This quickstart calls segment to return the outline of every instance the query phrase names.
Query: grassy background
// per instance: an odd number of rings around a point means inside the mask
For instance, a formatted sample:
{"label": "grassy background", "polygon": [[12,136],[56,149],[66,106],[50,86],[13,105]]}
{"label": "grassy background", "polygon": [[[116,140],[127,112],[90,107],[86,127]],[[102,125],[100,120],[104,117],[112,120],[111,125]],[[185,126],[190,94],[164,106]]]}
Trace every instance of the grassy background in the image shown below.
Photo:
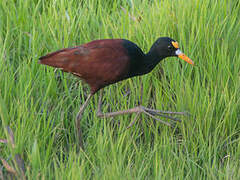
{"label": "grassy background", "polygon": [[[203,0],[165,0],[161,1],[145,0],[110,1],[104,0],[94,0],[78,1],[70,0],[48,1],[26,0],[22,1],[8,0],[1,0],[0,5],[0,139],[9,138],[6,127],[11,127],[15,140],[15,148],[8,144],[0,143],[0,157],[6,160],[10,166],[17,167],[13,160],[14,155],[19,154],[24,161],[26,169],[25,175],[30,179],[165,179],[237,179],[240,175],[240,145],[239,141],[240,127],[240,20],[240,5],[238,1],[221,0],[217,1]],[[169,36],[177,40],[184,51],[198,65],[193,67],[181,60],[170,58],[161,62],[150,74],[140,77],[136,77],[105,88],[103,112],[112,111],[134,107],[141,99],[141,85],[143,89],[142,105],[163,110],[180,111],[188,111],[193,116],[187,117],[182,117],[183,122],[178,124],[178,129],[172,129],[161,124],[144,115],[140,116],[136,124],[128,130],[124,130],[135,116],[128,115],[107,119],[96,118],[97,95],[95,95],[85,112],[82,120],[82,124],[85,146],[85,151],[77,154],[74,130],[74,120],[80,106],[84,101],[89,91],[86,85],[71,75],[62,73],[51,68],[42,66],[37,63],[39,57],[47,53],[63,48],[82,44],[95,39],[110,38],[123,38],[131,40],[140,46],[144,52],[148,51],[154,41],[161,36]],[[1,164],[0,169],[5,177],[10,177],[5,167]],[[165,75],[161,76],[161,66],[164,70]]]}

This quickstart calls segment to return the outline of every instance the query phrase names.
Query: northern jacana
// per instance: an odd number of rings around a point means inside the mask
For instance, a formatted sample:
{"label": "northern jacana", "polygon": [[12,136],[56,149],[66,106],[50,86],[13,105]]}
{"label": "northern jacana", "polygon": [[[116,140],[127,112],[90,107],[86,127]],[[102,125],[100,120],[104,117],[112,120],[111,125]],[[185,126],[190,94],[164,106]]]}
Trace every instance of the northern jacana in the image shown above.
{"label": "northern jacana", "polygon": [[[190,64],[194,65],[193,61],[180,51],[178,43],[174,40],[168,37],[159,37],[152,46],[149,52],[146,54],[134,43],[128,40],[122,39],[111,39],[95,40],[77,47],[67,48],[48,54],[39,58],[39,63],[61,69],[62,71],[71,73],[85,81],[89,85],[91,89],[90,93],[85,102],[81,107],[76,118],[76,127],[78,130],[78,134],[80,142],[80,146],[82,146],[82,142],[80,124],[81,117],[85,108],[88,104],[91,97],[99,90],[109,85],[131,77],[143,75],[151,72],[160,61],[167,57],[175,56],[182,59]],[[162,114],[169,113],[151,109],[140,106],[127,110],[107,113],[103,114],[101,110],[101,103],[102,91],[100,94],[97,116],[102,117],[110,117],[123,114],[132,113],[140,113],[142,112],[158,120],[154,115],[159,115],[174,120],[174,118]],[[173,115],[175,112],[168,112]],[[169,123],[161,121],[166,124],[169,125]]]}

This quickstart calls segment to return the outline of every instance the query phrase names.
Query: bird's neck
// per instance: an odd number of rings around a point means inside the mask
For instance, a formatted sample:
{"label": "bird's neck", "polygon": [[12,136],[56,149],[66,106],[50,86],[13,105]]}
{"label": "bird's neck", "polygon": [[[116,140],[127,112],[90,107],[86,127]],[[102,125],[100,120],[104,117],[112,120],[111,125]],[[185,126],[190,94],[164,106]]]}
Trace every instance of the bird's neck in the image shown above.
{"label": "bird's neck", "polygon": [[153,45],[149,52],[145,54],[143,53],[137,58],[134,57],[130,68],[131,68],[130,72],[129,77],[137,76],[146,74],[152,71],[157,64],[163,59],[167,56],[165,56],[160,54],[159,53]]}
{"label": "bird's neck", "polygon": [[145,53],[145,57],[143,59],[142,64],[143,62],[143,67],[147,69],[149,72],[153,70],[156,65],[163,59],[166,57],[162,55],[160,55],[155,51],[153,50],[155,49],[150,49],[150,50],[146,55]]}

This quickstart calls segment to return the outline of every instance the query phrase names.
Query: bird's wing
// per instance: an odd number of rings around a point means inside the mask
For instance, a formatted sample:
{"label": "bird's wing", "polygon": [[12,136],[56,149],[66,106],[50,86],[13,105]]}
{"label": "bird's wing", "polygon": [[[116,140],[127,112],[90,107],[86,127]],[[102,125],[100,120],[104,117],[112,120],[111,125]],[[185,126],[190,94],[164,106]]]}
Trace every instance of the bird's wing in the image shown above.
{"label": "bird's wing", "polygon": [[126,50],[122,45],[120,38],[119,40],[101,40],[93,41],[89,43],[81,45],[76,47],[63,49],[46,55],[47,56],[40,57],[39,61],[40,63],[58,68],[66,72],[69,72],[80,77],[80,78],[84,80],[91,86],[103,87],[108,84],[111,84],[123,79],[127,76],[129,69],[129,57]]}

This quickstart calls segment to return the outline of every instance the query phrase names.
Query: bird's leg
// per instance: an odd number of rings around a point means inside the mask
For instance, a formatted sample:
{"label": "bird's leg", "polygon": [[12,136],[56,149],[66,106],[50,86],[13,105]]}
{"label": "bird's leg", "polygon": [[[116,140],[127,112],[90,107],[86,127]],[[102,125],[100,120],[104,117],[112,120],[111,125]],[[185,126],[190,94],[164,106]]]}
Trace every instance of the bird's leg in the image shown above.
{"label": "bird's leg", "polygon": [[[98,110],[97,116],[101,118],[102,118],[106,117],[104,118],[112,117],[120,115],[128,114],[137,113],[143,113],[164,124],[169,126],[173,126],[169,123],[161,120],[162,119],[157,118],[151,113],[150,113],[144,109],[146,108],[142,106],[137,106],[135,107],[130,109],[119,111],[107,113],[103,113],[99,110]],[[165,118],[169,118],[170,120],[171,116],[170,119],[168,116],[164,116]]]}
{"label": "bird's leg", "polygon": [[91,94],[89,94],[84,104],[81,106],[76,118],[76,123],[75,121],[76,129],[76,137],[77,137],[80,148],[84,149],[83,148],[83,144],[82,133],[80,125],[81,119],[84,111],[89,103],[89,101],[93,95]]}
{"label": "bird's leg", "polygon": [[97,116],[102,118],[105,117],[111,117],[124,114],[129,114],[133,113],[142,112],[142,109],[138,107],[133,108],[126,110],[114,112],[106,113],[102,113],[101,107],[102,105],[102,98],[103,90],[100,90],[99,100],[98,105]]}
{"label": "bird's leg", "polygon": [[[164,111],[156,110],[148,108],[141,106],[137,106],[133,108],[125,110],[113,112],[106,113],[102,113],[101,109],[102,103],[102,96],[103,90],[101,90],[100,93],[98,107],[97,116],[101,118],[113,117],[115,116],[127,114],[137,113],[137,115],[141,113],[143,113],[164,124],[168,126],[172,126],[172,124],[168,122],[166,122],[156,117],[157,116],[158,116],[175,121],[181,122],[182,121],[178,118],[172,117],[165,114],[180,115],[185,115],[188,113],[184,112],[178,112]],[[129,126],[131,127],[132,126],[132,122]],[[135,118],[133,122],[137,121],[135,120]]]}
{"label": "bird's leg", "polygon": [[97,116],[101,116],[103,114],[101,110],[102,105],[102,101],[103,89],[101,89],[100,92],[99,97],[98,108],[97,112]]}

